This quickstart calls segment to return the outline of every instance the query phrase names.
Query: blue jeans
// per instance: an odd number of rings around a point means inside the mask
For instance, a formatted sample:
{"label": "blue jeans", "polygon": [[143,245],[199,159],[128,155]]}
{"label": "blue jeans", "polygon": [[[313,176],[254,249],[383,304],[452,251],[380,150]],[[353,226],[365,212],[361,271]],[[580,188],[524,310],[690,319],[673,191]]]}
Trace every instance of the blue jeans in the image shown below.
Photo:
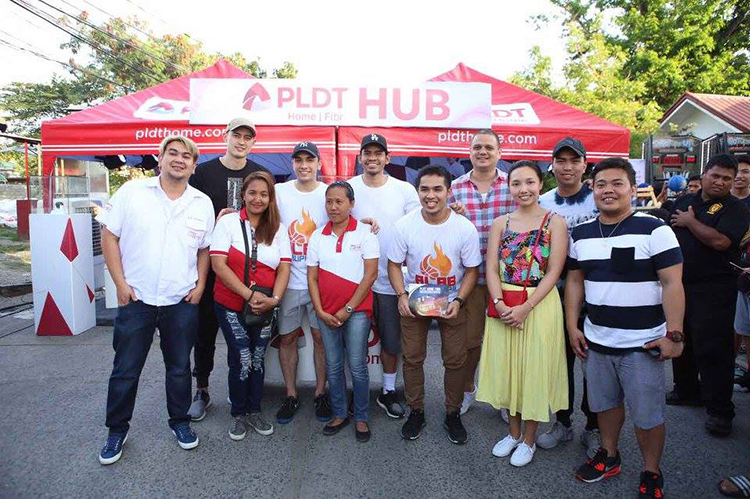
{"label": "blue jeans", "polygon": [[346,387],[346,381],[344,373],[344,352],[345,350],[352,378],[354,397],[354,420],[358,422],[367,422],[369,418],[369,374],[367,364],[368,339],[370,328],[370,318],[363,312],[354,312],[344,324],[337,328],[331,328],[321,320],[319,323],[325,350],[326,362],[326,373],[329,386],[330,397],[334,418],[346,418],[348,414]]}
{"label": "blue jeans", "polygon": [[216,315],[227,344],[228,350],[227,356],[229,369],[228,378],[229,393],[232,404],[231,415],[236,416],[260,412],[265,370],[264,365],[264,358],[267,345],[270,339],[270,330],[263,332],[260,327],[246,329],[239,321],[240,313],[215,303]]}
{"label": "blue jeans", "polygon": [[191,387],[190,352],[195,342],[197,330],[198,306],[182,301],[174,305],[159,307],[145,304],[141,301],[135,301],[119,308],[114,324],[113,345],[115,352],[113,368],[109,381],[106,422],[111,434],[127,434],[134,407],[139,379],[152,343],[155,327],[160,329],[160,345],[166,369],[166,394],[170,428],[189,423],[191,418],[187,415],[191,402]]}

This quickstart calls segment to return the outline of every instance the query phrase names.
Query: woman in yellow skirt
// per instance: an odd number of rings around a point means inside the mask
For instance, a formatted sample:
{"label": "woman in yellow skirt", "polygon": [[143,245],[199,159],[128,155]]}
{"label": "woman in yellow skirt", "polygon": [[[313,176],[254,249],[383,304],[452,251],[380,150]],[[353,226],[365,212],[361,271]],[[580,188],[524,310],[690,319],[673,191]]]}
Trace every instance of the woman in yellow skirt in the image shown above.
{"label": "woman in yellow skirt", "polygon": [[510,191],[518,207],[515,211],[494,221],[490,231],[487,256],[487,283],[491,302],[486,323],[480,362],[477,399],[488,403],[498,409],[509,409],[510,434],[495,444],[492,453],[499,458],[511,455],[510,463],[515,466],[524,466],[531,461],[536,450],[535,440],[538,422],[548,422],[550,414],[568,407],[568,391],[562,307],[555,285],[563,269],[567,253],[568,235],[565,221],[540,207],[538,200],[542,185],[542,172],[534,162],[520,160],[512,166],[508,175]]}

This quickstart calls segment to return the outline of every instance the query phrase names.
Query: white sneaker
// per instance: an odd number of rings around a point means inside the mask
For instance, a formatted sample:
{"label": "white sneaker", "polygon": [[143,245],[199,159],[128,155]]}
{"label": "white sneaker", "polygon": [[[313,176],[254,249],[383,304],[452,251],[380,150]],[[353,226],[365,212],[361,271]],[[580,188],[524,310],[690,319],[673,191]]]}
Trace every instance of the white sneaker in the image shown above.
{"label": "white sneaker", "polygon": [[510,464],[517,467],[521,467],[527,465],[532,461],[534,454],[536,450],[536,445],[529,447],[525,442],[521,442],[517,447],[513,453],[510,459]]}
{"label": "white sneaker", "polygon": [[580,441],[581,441],[581,444],[587,448],[587,455],[591,460],[595,456],[597,451],[601,446],[601,441],[599,429],[595,429],[591,430],[586,430],[582,433]]}
{"label": "white sneaker", "polygon": [[509,434],[506,437],[495,444],[492,450],[492,454],[496,457],[507,457],[522,441],[522,436],[519,436],[519,439],[516,439]]}
{"label": "white sneaker", "polygon": [[503,421],[507,424],[509,424],[509,414],[508,409],[500,409],[500,414]]}
{"label": "white sneaker", "polygon": [[568,428],[558,421],[554,423],[552,427],[546,432],[536,437],[536,445],[544,449],[550,449],[555,447],[561,442],[571,441],[573,438],[573,432],[572,428]]}
{"label": "white sneaker", "polygon": [[469,392],[464,392],[464,396],[460,410],[460,415],[464,415],[469,409],[475,401],[476,399],[477,388],[475,386],[473,391]]}

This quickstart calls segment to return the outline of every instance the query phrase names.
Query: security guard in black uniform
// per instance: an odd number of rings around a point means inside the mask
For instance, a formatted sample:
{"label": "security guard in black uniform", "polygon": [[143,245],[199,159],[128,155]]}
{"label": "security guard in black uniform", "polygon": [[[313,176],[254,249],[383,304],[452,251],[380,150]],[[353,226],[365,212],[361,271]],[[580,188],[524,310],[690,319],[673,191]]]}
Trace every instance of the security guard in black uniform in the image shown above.
{"label": "security guard in black uniform", "polygon": [[683,280],[686,296],[685,326],[686,345],[682,356],[673,360],[675,390],[666,396],[669,405],[701,405],[705,403],[709,417],[705,425],[710,434],[725,436],[731,432],[735,406],[732,402],[734,361],[733,341],[737,286],[737,274],[730,262],[738,263],[740,241],[750,225],[750,214],[745,204],[729,193],[737,170],[737,162],[731,155],[721,154],[712,157],[707,163],[701,181],[701,190],[694,194],[688,194],[675,201],[671,216],[671,222],[684,256]]}

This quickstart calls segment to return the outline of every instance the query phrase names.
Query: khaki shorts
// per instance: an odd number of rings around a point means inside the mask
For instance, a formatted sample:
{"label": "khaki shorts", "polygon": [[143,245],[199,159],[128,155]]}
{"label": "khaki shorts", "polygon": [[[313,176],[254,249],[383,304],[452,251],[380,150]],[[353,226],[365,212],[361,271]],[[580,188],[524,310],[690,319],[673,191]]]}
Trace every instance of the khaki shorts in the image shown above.
{"label": "khaki shorts", "polygon": [[297,329],[301,328],[303,315],[306,314],[311,328],[319,329],[318,320],[308,290],[301,290],[287,289],[279,305],[278,323],[279,335],[285,335],[291,333]]}

